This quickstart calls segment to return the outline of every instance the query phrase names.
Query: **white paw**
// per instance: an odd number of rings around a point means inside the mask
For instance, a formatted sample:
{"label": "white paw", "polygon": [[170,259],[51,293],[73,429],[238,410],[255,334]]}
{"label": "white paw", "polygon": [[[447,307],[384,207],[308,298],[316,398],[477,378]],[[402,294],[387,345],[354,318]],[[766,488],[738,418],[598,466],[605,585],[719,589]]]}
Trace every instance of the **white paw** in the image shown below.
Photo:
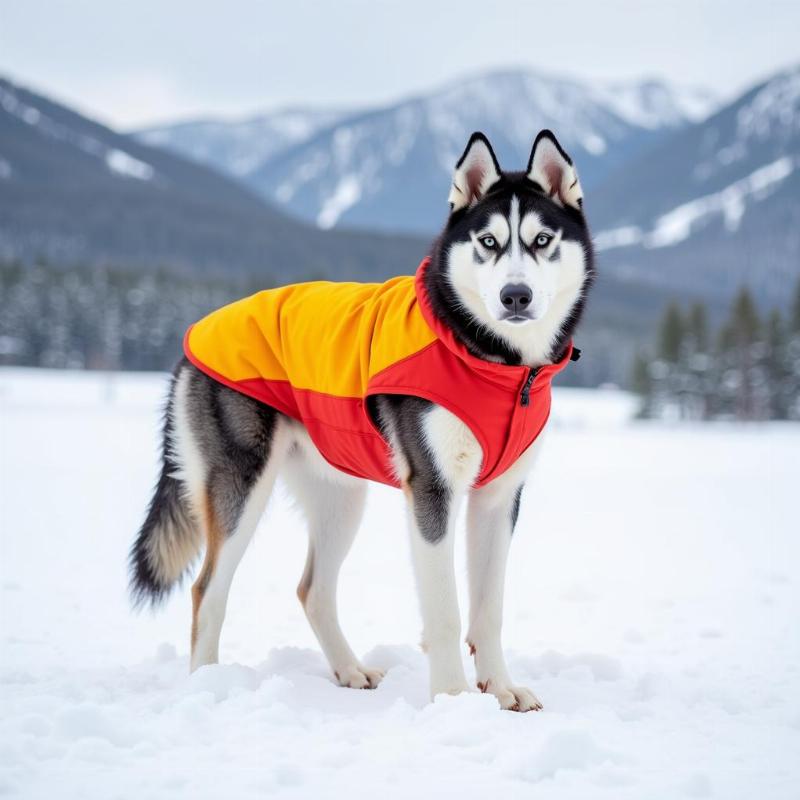
{"label": "white paw", "polygon": [[478,687],[481,692],[493,694],[497,699],[502,709],[523,712],[542,710],[542,705],[534,693],[525,687],[494,684],[490,678],[483,682],[478,682]]}
{"label": "white paw", "polygon": [[384,675],[383,671],[375,669],[369,669],[359,664],[354,664],[337,669],[334,674],[339,684],[344,687],[358,689],[373,689],[377,687]]}

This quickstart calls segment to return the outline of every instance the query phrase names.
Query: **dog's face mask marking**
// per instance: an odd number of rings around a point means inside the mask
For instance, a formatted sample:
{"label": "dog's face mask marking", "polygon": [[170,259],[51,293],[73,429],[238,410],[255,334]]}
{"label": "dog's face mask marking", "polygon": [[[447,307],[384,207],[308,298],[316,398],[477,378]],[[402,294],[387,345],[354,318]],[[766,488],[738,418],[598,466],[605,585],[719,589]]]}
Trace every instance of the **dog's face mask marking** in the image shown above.
{"label": "dog's face mask marking", "polygon": [[483,324],[516,344],[525,329],[547,318],[551,324],[557,315],[566,315],[580,297],[589,270],[591,246],[582,211],[581,189],[574,167],[552,135],[545,132],[536,138],[526,173],[502,173],[486,138],[475,133],[456,168],[450,198],[452,212],[444,247],[448,261],[448,277],[462,303]]}

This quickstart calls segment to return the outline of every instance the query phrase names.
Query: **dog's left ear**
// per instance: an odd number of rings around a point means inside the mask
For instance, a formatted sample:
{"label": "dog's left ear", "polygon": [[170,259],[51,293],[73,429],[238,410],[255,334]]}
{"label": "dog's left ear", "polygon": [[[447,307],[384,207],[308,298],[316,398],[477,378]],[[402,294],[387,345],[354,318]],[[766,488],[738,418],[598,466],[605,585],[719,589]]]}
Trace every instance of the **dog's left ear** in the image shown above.
{"label": "dog's left ear", "polygon": [[570,157],[563,149],[551,131],[543,129],[537,136],[532,149],[527,171],[528,178],[538,184],[554,201],[563,206],[570,206],[581,211],[582,203],[582,191],[576,170]]}
{"label": "dog's left ear", "polygon": [[483,133],[474,132],[471,137],[463,154],[456,165],[452,186],[448,199],[452,212],[469,206],[480,200],[494,183],[501,178],[501,170],[487,137]]}

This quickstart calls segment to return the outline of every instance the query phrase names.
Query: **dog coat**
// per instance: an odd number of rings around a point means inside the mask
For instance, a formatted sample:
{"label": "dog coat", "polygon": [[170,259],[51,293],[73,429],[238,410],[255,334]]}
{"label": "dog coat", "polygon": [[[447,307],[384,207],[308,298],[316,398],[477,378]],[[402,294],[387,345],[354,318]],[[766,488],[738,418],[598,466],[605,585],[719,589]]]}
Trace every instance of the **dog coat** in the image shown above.
{"label": "dog coat", "polygon": [[434,314],[423,279],[430,259],[424,259],[415,276],[398,277],[381,284],[313,282],[266,290],[221,308],[190,327],[183,342],[186,356],[198,369],[223,384],[302,422],[323,457],[333,466],[349,474],[399,487],[388,446],[367,409],[367,397],[379,394],[401,394],[427,399],[451,411],[469,427],[482,447],[483,461],[475,486],[484,485],[507,470],[538,437],[550,414],[552,376],[563,370],[574,352],[571,343],[561,362],[534,370],[487,361],[472,355]]}

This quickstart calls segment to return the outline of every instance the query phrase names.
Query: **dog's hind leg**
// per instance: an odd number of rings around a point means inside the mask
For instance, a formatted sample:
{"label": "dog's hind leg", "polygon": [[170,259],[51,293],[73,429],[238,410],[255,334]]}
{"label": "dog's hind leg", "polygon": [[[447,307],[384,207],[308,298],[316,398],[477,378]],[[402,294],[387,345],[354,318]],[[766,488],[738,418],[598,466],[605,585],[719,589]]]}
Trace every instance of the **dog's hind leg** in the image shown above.
{"label": "dog's hind leg", "polygon": [[191,669],[217,662],[220,636],[230,587],[236,569],[250,541],[272,490],[278,468],[285,452],[287,428],[286,420],[276,411],[220,385],[195,370],[188,378],[176,409],[176,449],[185,474],[192,473],[195,479],[185,481],[194,514],[205,536],[206,548],[204,563],[192,588],[193,611]]}
{"label": "dog's hind leg", "polygon": [[203,566],[192,588],[193,612],[191,669],[218,662],[219,641],[230,588],[235,572],[258,524],[274,484],[276,470],[267,465],[246,496],[232,492],[233,482],[221,477],[207,489],[202,516],[202,524],[207,544]]}
{"label": "dog's hind leg", "polygon": [[335,471],[310,449],[313,444],[291,451],[282,470],[282,476],[306,517],[309,537],[306,564],[297,592],[309,622],[339,684],[351,688],[375,688],[383,676],[381,671],[364,667],[352,651],[343,634],[339,623],[337,605],[337,587],[340,568],[350,548],[362,518],[367,487],[366,482],[351,478]]}

